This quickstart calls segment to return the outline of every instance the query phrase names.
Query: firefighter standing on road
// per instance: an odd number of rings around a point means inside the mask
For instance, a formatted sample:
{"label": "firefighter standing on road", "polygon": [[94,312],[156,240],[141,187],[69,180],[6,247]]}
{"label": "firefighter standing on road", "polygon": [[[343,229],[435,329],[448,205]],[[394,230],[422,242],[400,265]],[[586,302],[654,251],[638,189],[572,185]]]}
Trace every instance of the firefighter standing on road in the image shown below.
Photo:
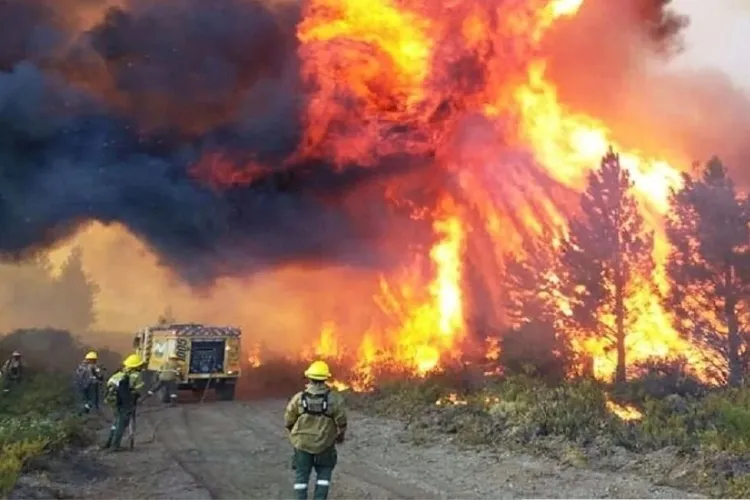
{"label": "firefighter standing on road", "polygon": [[160,369],[158,382],[153,388],[149,390],[148,394],[152,395],[159,390],[162,389],[168,394],[170,403],[176,403],[177,399],[177,392],[178,380],[181,374],[181,369],[179,356],[173,354],[169,356],[168,361],[164,363]]}
{"label": "firefighter standing on road", "polygon": [[141,376],[141,371],[143,367],[143,362],[140,356],[136,354],[131,354],[124,360],[122,369],[111,376],[107,383],[107,394],[105,398],[106,402],[114,407],[115,420],[111,427],[108,440],[103,448],[110,448],[114,451],[119,451],[125,430],[135,416],[136,407],[140,394],[144,387],[144,383]]}
{"label": "firefighter standing on road", "polygon": [[309,478],[313,468],[316,473],[316,484],[314,495],[315,500],[323,500],[327,498],[333,471],[337,462],[336,443],[343,443],[347,426],[347,418],[343,400],[340,394],[332,391],[325,382],[331,377],[328,365],[322,361],[314,361],[305,372],[305,377],[310,380],[304,391],[295,394],[288,403],[285,413],[285,425],[294,449],[293,467],[295,471],[295,482],[294,487],[297,499],[307,500]]}
{"label": "firefighter standing on road", "polygon": [[9,359],[6,360],[1,369],[3,390],[4,393],[9,392],[11,385],[18,385],[21,383],[23,372],[23,364],[20,352],[14,351]]}
{"label": "firefighter standing on road", "polygon": [[76,371],[75,382],[83,402],[83,410],[86,414],[92,409],[99,410],[99,401],[100,387],[103,377],[102,371],[98,365],[98,356],[96,352],[92,351],[87,353],[83,361],[78,367]]}

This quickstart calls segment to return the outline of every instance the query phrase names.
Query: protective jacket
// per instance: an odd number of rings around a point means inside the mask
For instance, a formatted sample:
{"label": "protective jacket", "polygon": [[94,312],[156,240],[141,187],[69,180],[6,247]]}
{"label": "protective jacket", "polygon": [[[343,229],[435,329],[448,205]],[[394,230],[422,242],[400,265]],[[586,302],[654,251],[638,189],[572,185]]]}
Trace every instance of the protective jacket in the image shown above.
{"label": "protective jacket", "polygon": [[1,372],[3,376],[10,380],[18,380],[21,378],[23,370],[23,363],[19,358],[15,358],[11,357],[3,364]]}
{"label": "protective jacket", "polygon": [[140,372],[125,369],[115,373],[108,379],[105,401],[110,404],[117,407],[127,408],[134,407],[140,394],[144,387],[144,383],[141,376]]}
{"label": "protective jacket", "polygon": [[347,426],[347,417],[342,396],[324,384],[309,383],[305,390],[294,395],[288,403],[285,413],[285,425],[289,433],[290,441],[294,448],[312,454],[318,454],[330,448],[339,439],[343,439]]}
{"label": "protective jacket", "polygon": [[103,376],[99,367],[95,364],[87,362],[82,362],[77,368],[75,376],[75,383],[78,389],[83,390],[98,382],[102,381]]}
{"label": "protective jacket", "polygon": [[159,380],[163,382],[172,382],[178,379],[181,373],[180,366],[180,362],[177,360],[167,360],[162,366],[159,372]]}

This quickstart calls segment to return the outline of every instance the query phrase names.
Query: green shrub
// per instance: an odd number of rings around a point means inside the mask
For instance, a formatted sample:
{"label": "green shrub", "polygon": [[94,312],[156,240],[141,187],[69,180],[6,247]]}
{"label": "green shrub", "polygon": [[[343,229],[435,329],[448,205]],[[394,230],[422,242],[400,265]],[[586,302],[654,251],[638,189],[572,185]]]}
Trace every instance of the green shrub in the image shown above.
{"label": "green shrub", "polygon": [[69,381],[50,374],[35,374],[10,392],[0,396],[0,494],[4,496],[8,494],[15,484],[18,476],[29,460],[46,452],[57,450],[69,443],[85,439],[81,418],[71,413],[74,406],[74,397]]}
{"label": "green shrub", "polygon": [[[405,417],[419,442],[429,442],[429,430],[453,434],[464,445],[522,445],[524,449],[554,454],[566,463],[578,466],[588,463],[587,453],[597,456],[609,453],[608,446],[619,446],[638,453],[656,452],[665,448],[674,448],[678,460],[687,460],[692,468],[684,487],[695,487],[722,497],[747,497],[750,492],[750,388],[716,390],[698,389],[694,382],[665,369],[661,372],[646,373],[644,381],[637,379],[615,394],[609,386],[590,380],[577,380],[555,385],[527,375],[511,376],[499,381],[486,380],[482,390],[470,390],[454,373],[422,379],[404,379],[383,384],[369,394],[347,394],[347,398],[356,406],[390,416]],[[640,419],[624,421],[608,408],[610,400],[636,407],[642,414]],[[670,388],[662,391],[660,383]]]}
{"label": "green shrub", "polygon": [[743,388],[741,389],[733,389],[711,394],[702,401],[702,408],[706,424],[702,430],[701,437],[702,444],[723,451],[738,453],[750,453],[750,405],[750,390]]}

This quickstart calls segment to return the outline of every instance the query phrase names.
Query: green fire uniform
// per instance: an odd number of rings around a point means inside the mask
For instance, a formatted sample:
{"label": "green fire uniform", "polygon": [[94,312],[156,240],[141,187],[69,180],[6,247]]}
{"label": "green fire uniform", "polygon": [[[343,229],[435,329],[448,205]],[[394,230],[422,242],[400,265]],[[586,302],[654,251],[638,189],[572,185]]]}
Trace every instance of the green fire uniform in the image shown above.
{"label": "green fire uniform", "polygon": [[[114,407],[115,415],[115,420],[111,427],[108,441],[103,448],[120,449],[122,439],[124,432],[131,420],[135,418],[136,405],[141,392],[144,388],[144,384],[140,372],[136,370],[129,370],[125,369],[117,372],[111,376],[107,383],[107,402]],[[123,377],[128,377],[127,391],[123,394],[121,383]]]}
{"label": "green fire uniform", "polygon": [[315,500],[323,500],[327,498],[333,471],[337,462],[336,442],[343,442],[347,426],[347,418],[343,400],[340,394],[333,391],[324,383],[313,382],[307,385],[305,390],[294,395],[288,403],[285,414],[285,425],[289,433],[290,442],[294,448],[295,490],[298,499],[306,499],[309,479],[313,468],[316,473],[316,484],[314,496]]}

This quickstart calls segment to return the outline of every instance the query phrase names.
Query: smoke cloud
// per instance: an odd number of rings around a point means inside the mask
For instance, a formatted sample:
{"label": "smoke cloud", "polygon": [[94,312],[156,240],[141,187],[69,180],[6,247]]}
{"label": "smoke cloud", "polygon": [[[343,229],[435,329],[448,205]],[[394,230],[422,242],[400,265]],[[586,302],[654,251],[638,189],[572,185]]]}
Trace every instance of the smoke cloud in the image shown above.
{"label": "smoke cloud", "polygon": [[576,110],[599,118],[608,126],[622,146],[682,162],[674,167],[689,170],[693,161],[705,162],[716,154],[731,168],[733,176],[750,183],[750,171],[743,165],[750,157],[750,149],[743,135],[750,126],[750,97],[733,84],[728,76],[717,71],[703,70],[679,70],[670,63],[683,49],[683,34],[690,20],[674,11],[671,0],[624,0],[608,2],[586,2],[578,16],[557,26],[546,42],[545,51],[550,59],[549,74],[556,85],[562,102]]}
{"label": "smoke cloud", "polygon": [[[369,265],[368,243],[379,231],[376,223],[367,224],[331,202],[331,197],[343,196],[367,181],[367,172],[334,175],[323,165],[293,165],[294,176],[280,171],[248,186],[217,191],[194,177],[191,168],[216,151],[227,161],[279,165],[295,149],[300,137],[300,108],[303,96],[298,79],[294,28],[298,12],[292,6],[273,12],[257,2],[238,0],[207,3],[199,0],[131,1],[126,6],[95,10],[93,2],[13,1],[0,3],[0,226],[0,250],[14,257],[49,246],[72,233],[83,221],[119,222],[145,241],[170,265],[192,281],[200,282],[222,274],[272,265],[289,260],[348,261]],[[384,219],[383,207],[373,206],[365,216],[369,220]],[[386,167],[378,175],[398,170],[398,166]]]}
{"label": "smoke cloud", "polygon": [[[266,5],[250,0],[184,0],[101,2],[90,0],[12,0],[0,3],[0,228],[0,252],[13,258],[50,247],[90,220],[123,224],[185,278],[198,284],[216,277],[293,261],[304,263],[345,262],[360,265],[383,265],[382,256],[401,247],[384,249],[379,236],[390,233],[406,215],[388,206],[383,195],[384,182],[393,175],[419,186],[411,174],[430,165],[428,159],[387,158],[376,168],[330,169],[324,162],[297,164],[286,162],[300,144],[306,93],[300,80],[295,27],[300,15],[298,2]],[[667,1],[622,0],[609,2],[588,2],[579,18],[561,26],[550,38],[551,71],[560,84],[561,97],[580,108],[624,124],[629,111],[647,109],[657,94],[647,91],[645,53],[666,53],[674,47],[683,21],[664,15]],[[272,168],[246,184],[218,190],[196,177],[194,167],[209,158],[232,165],[263,164]],[[612,107],[606,104],[629,91],[624,87],[637,88],[637,106]],[[721,126],[736,125],[735,117],[727,117]],[[581,99],[596,94],[600,100]]]}

